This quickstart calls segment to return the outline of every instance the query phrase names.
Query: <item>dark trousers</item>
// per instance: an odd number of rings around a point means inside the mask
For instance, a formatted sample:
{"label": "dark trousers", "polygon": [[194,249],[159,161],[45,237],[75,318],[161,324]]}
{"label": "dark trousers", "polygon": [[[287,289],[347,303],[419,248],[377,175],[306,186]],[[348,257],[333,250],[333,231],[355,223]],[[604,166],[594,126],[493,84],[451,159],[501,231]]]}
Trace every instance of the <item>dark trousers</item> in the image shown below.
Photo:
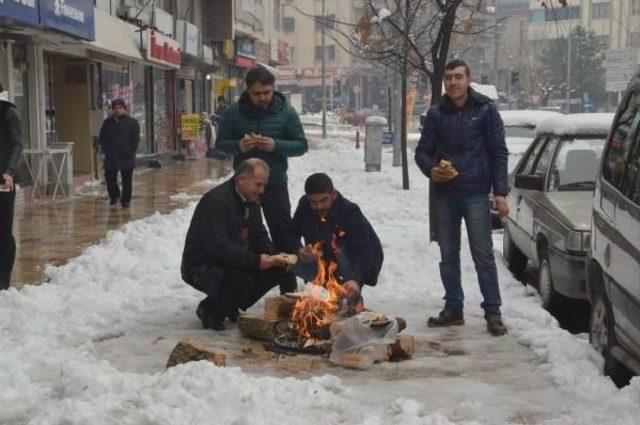
{"label": "dark trousers", "polygon": [[5,289],[9,287],[10,276],[15,261],[16,249],[15,239],[12,232],[13,225],[14,209],[16,192],[14,190],[10,192],[0,192],[0,289]]}
{"label": "dark trousers", "polygon": [[[116,199],[120,198],[123,203],[128,203],[131,201],[132,193],[132,185],[133,169],[118,170],[114,165],[105,162],[104,173],[105,171],[105,178],[108,192],[111,199]],[[118,171],[120,171],[122,183],[122,194],[117,180]]]}
{"label": "dark trousers", "polygon": [[[276,248],[281,251],[288,252],[292,252],[298,244],[293,240],[291,210],[291,206],[287,183],[269,184],[261,198],[261,204],[270,234]],[[293,292],[296,288],[296,283],[295,276],[289,273],[287,278],[280,286],[280,293]]]}
{"label": "dark trousers", "polygon": [[247,310],[268,292],[287,278],[287,274],[279,269],[272,269],[264,271],[254,270],[225,269],[219,266],[204,267],[193,273],[193,286],[207,295],[208,305],[223,315],[238,310]]}

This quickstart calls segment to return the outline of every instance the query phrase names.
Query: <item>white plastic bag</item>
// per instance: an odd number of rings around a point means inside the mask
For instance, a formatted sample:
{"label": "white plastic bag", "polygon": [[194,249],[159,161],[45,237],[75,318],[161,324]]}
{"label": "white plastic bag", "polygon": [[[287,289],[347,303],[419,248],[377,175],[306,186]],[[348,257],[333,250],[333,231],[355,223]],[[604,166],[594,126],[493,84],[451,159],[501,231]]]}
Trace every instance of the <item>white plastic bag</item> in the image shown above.
{"label": "white plastic bag", "polygon": [[342,328],[333,343],[330,358],[331,361],[342,366],[357,369],[367,369],[372,365],[378,357],[378,353],[382,350],[386,350],[388,345],[396,342],[398,334],[398,327],[397,322],[393,320],[385,326],[377,327],[372,327],[368,321],[358,315],[347,319],[343,323]]}

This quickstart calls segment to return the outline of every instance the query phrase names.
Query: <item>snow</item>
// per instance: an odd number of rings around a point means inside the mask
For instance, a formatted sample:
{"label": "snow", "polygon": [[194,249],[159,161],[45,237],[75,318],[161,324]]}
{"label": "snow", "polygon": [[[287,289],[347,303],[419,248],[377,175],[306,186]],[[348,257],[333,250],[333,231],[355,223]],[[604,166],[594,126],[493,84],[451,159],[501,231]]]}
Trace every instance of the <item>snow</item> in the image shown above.
{"label": "snow", "polygon": [[614,113],[579,113],[564,115],[543,121],[536,127],[536,134],[551,134],[561,136],[606,136],[610,130],[614,117]]}
{"label": "snow", "polygon": [[550,111],[526,110],[502,110],[504,111],[499,111],[505,127],[535,127],[540,123],[546,119],[562,117],[562,114]]}
{"label": "snow", "polygon": [[387,119],[383,117],[377,116],[368,116],[365,121],[365,125],[387,126]]}
{"label": "snow", "polygon": [[[408,319],[408,330],[420,341],[415,359],[397,364],[376,365],[364,373],[334,367],[294,376],[258,365],[222,368],[206,363],[192,363],[163,371],[170,349],[181,339],[193,336],[224,348],[247,346],[234,327],[220,333],[203,330],[193,312],[202,295],[181,282],[179,268],[184,237],[196,203],[166,215],[157,214],[108,233],[104,241],[85,250],[81,256],[60,267],[47,267],[48,284],[0,292],[0,424],[188,424],[209,423],[232,424],[439,424],[636,424],[640,413],[640,378],[620,391],[601,373],[602,359],[589,345],[586,335],[570,335],[542,308],[536,294],[511,277],[502,261],[498,260],[504,319],[511,333],[496,339],[486,333],[474,267],[468,251],[468,240],[463,235],[462,274],[466,296],[466,326],[446,329],[426,328],[426,317],[442,308],[438,246],[427,243],[428,183],[412,163],[410,170],[412,191],[401,191],[401,171],[390,166],[391,155],[384,155],[382,173],[364,173],[361,150],[355,150],[352,140],[331,136],[326,140],[312,139],[315,149],[290,163],[290,189],[293,205],[303,192],[304,178],[312,172],[327,171],[343,195],[359,204],[379,234],[385,253],[385,262],[378,286],[363,291],[368,307]],[[495,247],[501,247],[501,234],[494,235]]]}
{"label": "snow", "polygon": [[392,15],[391,11],[385,8],[382,8],[378,10],[377,15],[371,19],[371,23],[373,24],[377,23],[381,23]]}

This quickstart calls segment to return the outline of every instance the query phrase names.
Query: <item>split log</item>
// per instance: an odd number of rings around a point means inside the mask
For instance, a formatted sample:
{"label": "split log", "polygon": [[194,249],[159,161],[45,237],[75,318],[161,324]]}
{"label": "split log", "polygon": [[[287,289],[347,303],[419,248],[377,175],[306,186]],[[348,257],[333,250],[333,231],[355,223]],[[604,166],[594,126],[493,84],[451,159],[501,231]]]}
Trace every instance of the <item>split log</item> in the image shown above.
{"label": "split log", "polygon": [[389,359],[392,361],[397,361],[406,360],[412,358],[415,352],[415,338],[410,335],[399,335],[396,343],[389,345],[390,351]]}
{"label": "split log", "polygon": [[270,297],[265,300],[264,318],[268,320],[286,320],[290,318],[294,308],[296,300],[292,298],[284,296],[278,296],[276,297]]}
{"label": "split log", "polygon": [[188,339],[179,342],[172,351],[170,355],[166,366],[167,368],[192,361],[199,361],[204,360],[209,361],[218,366],[226,366],[226,355],[221,353],[216,352],[208,348],[198,341],[194,339]]}
{"label": "split log", "polygon": [[313,356],[281,356],[276,360],[277,367],[288,371],[297,373],[302,372],[310,372],[318,367],[320,361],[321,360]]}
{"label": "split log", "polygon": [[276,327],[278,323],[278,320],[270,320],[260,317],[245,314],[238,316],[237,324],[239,329],[246,338],[268,341],[272,341],[277,337]]}

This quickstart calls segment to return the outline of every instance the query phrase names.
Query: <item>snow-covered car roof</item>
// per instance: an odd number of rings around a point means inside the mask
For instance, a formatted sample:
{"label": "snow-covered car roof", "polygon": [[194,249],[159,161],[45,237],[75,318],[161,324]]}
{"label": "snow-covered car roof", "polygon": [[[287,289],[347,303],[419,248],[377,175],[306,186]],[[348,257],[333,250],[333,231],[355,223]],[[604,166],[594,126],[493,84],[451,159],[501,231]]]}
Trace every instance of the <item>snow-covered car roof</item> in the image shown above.
{"label": "snow-covered car roof", "polygon": [[614,113],[578,113],[576,114],[569,114],[545,120],[536,127],[536,134],[551,134],[559,136],[577,135],[578,136],[607,136],[614,118]]}
{"label": "snow-covered car roof", "polygon": [[562,116],[561,113],[551,111],[529,110],[506,110],[504,111],[499,111],[505,127],[535,127],[544,120]]}

